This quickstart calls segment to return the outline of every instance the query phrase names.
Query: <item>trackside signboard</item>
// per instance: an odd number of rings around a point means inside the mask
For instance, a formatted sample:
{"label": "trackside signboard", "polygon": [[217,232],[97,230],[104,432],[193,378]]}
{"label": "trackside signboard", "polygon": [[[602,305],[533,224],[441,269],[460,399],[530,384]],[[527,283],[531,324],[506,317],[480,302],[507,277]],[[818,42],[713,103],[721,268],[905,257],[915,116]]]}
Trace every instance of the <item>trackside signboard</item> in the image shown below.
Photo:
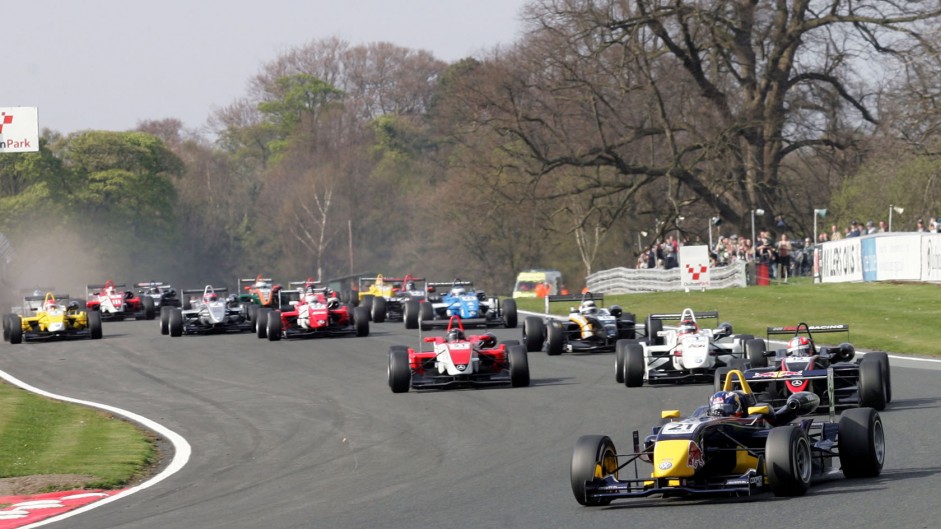
{"label": "trackside signboard", "polygon": [[681,246],[679,250],[679,261],[682,288],[708,288],[710,285],[710,275],[708,246]]}
{"label": "trackside signboard", "polygon": [[0,153],[37,152],[39,148],[39,141],[38,112],[36,107],[0,107]]}

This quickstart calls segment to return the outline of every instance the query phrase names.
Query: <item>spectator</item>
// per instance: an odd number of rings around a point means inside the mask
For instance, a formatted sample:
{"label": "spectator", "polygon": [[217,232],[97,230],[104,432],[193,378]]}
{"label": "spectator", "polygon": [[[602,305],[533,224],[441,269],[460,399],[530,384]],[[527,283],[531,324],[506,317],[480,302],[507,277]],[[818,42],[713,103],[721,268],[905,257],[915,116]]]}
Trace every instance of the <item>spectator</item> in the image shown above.
{"label": "spectator", "polygon": [[879,225],[877,229],[877,233],[886,233],[889,231],[888,228],[886,221],[880,219],[879,224]]}
{"label": "spectator", "polygon": [[861,226],[858,221],[854,219],[852,222],[848,232],[847,233],[847,237],[859,237],[862,233]]}
{"label": "spectator", "polygon": [[756,256],[756,261],[761,264],[766,264],[769,268],[769,276],[774,279],[776,257],[775,252],[775,248],[769,233],[762,231],[759,237],[759,246],[757,246],[755,250]]}
{"label": "spectator", "polygon": [[818,243],[828,242],[829,241],[829,237],[827,233],[823,232],[818,235]]}
{"label": "spectator", "polygon": [[786,233],[782,233],[779,240],[775,245],[775,249],[777,254],[777,258],[776,262],[778,270],[777,271],[777,277],[787,284],[791,260],[792,245]]}
{"label": "spectator", "polygon": [[866,224],[866,234],[872,234],[879,233],[880,230],[877,228],[872,220],[868,220]]}
{"label": "spectator", "polygon": [[918,219],[916,223],[916,227],[915,231],[918,232],[927,232],[927,230],[922,219]]}
{"label": "spectator", "polygon": [[830,240],[833,241],[841,240],[843,238],[842,233],[841,233],[836,225],[832,225],[831,229]]}

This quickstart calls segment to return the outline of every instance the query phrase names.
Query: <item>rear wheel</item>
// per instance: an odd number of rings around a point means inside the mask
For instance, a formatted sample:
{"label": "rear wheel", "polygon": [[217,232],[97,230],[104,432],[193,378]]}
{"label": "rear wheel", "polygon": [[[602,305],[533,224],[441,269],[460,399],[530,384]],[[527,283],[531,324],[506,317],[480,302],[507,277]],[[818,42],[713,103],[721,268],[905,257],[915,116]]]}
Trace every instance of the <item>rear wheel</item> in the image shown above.
{"label": "rear wheel", "polygon": [[505,323],[506,328],[516,328],[518,324],[518,314],[516,302],[512,299],[505,299],[502,304],[503,319]]}
{"label": "rear wheel", "polygon": [[854,408],[843,411],[838,426],[838,440],[839,456],[843,473],[847,478],[873,477],[880,474],[883,466],[885,454],[885,440],[881,417],[873,408]]}
{"label": "rear wheel", "polygon": [[770,432],[766,444],[766,471],[769,485],[773,493],[777,496],[797,496],[802,495],[806,492],[810,485],[812,473],[812,464],[810,443],[805,433],[800,428],[790,425],[773,428]]}
{"label": "rear wheel", "polygon": [[268,341],[279,341],[282,337],[282,324],[281,311],[277,310],[270,310],[265,312],[266,320],[267,320],[264,324],[266,328],[266,333]]}
{"label": "rear wheel", "polygon": [[645,323],[645,327],[648,343],[651,345],[664,345],[664,338],[657,334],[663,330],[663,324],[662,320],[651,318],[653,317],[647,316]]}
{"label": "rear wheel", "polygon": [[91,339],[101,339],[103,334],[102,329],[102,321],[100,312],[86,312],[87,321]]}
{"label": "rear wheel", "polygon": [[626,340],[617,340],[615,348],[615,371],[616,381],[619,383],[624,383],[624,366],[626,354],[626,346],[629,342]]}
{"label": "rear wheel", "polygon": [[859,378],[858,383],[859,403],[860,407],[870,407],[880,411],[885,409],[887,400],[886,395],[886,385],[883,376],[883,368],[881,362],[877,359],[872,359],[866,358],[859,364]]}
{"label": "rear wheel", "polygon": [[163,335],[169,335],[169,321],[170,311],[174,309],[168,306],[160,306],[160,316],[159,320],[160,334]]}
{"label": "rear wheel", "polygon": [[890,403],[892,399],[891,375],[889,361],[887,353],[881,352],[873,352],[868,354],[864,357],[870,361],[875,360],[881,363],[883,370],[883,378],[885,385],[886,403]]}
{"label": "rear wheel", "polygon": [[618,467],[616,450],[612,441],[608,436],[594,435],[586,435],[580,437],[576,442],[572,457],[570,476],[572,491],[579,504],[588,506],[607,505],[612,501],[608,498],[589,498],[586,483],[596,478],[601,478],[611,475],[615,475]]}
{"label": "rear wheel", "polygon": [[425,302],[420,304],[420,310],[419,323],[421,330],[429,330],[430,326],[423,323],[424,322],[433,320],[435,316],[434,309],[430,302]]}
{"label": "rear wheel", "polygon": [[419,325],[420,310],[420,302],[416,300],[407,300],[404,306],[403,318],[406,329],[417,329]]}
{"label": "rear wheel", "polygon": [[549,324],[547,327],[547,333],[546,354],[552,356],[561,355],[563,351],[564,341],[562,328],[558,325],[554,324]]}
{"label": "rear wheel", "polygon": [[768,366],[768,360],[766,354],[766,345],[764,340],[760,339],[750,339],[745,342],[745,352],[751,368],[762,368]]}
{"label": "rear wheel", "polygon": [[545,339],[545,326],[541,318],[534,316],[527,316],[524,321],[522,334],[524,343],[528,352],[541,351]]}
{"label": "rear wheel", "polygon": [[266,307],[259,307],[253,316],[253,320],[255,324],[255,328],[256,336],[260,339],[267,338],[267,313],[271,311],[271,309]]}
{"label": "rear wheel", "polygon": [[364,307],[360,306],[354,308],[353,317],[353,322],[356,332],[356,336],[361,337],[369,336],[369,311]]}
{"label": "rear wheel", "polygon": [[144,320],[153,320],[156,314],[156,310],[155,303],[153,298],[149,296],[141,296],[140,298],[144,314]]}
{"label": "rear wheel", "polygon": [[367,314],[371,315],[372,311],[373,303],[375,296],[371,295],[366,295],[362,297],[358,306],[366,308]]}
{"label": "rear wheel", "polygon": [[618,331],[620,339],[636,339],[636,316],[632,313],[623,313],[618,319]]}
{"label": "rear wheel", "polygon": [[383,297],[376,297],[372,298],[372,302],[371,313],[372,321],[376,323],[381,323],[385,321],[386,317],[386,299]]}
{"label": "rear wheel", "polygon": [[513,387],[522,387],[530,385],[530,377],[527,350],[522,346],[523,345],[511,345],[506,347],[508,357],[511,383]]}
{"label": "rear wheel", "polygon": [[391,346],[388,354],[389,360],[387,372],[389,385],[393,393],[401,393],[408,392],[410,388],[411,372],[409,361],[408,349],[404,346]]}
{"label": "rear wheel", "polygon": [[644,355],[643,347],[640,343],[630,342],[625,346],[624,379],[624,384],[628,387],[639,387],[643,385],[644,377],[646,369],[646,362]]}
{"label": "rear wheel", "polygon": [[180,337],[183,333],[183,319],[182,310],[178,308],[174,308],[170,311],[168,322],[170,337]]}

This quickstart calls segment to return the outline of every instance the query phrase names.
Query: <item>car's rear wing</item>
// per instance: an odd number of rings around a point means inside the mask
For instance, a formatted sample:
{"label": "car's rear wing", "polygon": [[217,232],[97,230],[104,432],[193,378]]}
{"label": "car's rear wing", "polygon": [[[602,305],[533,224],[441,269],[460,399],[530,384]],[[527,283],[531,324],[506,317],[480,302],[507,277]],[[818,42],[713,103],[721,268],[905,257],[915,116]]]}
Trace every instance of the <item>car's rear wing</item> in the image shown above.
{"label": "car's rear wing", "polygon": [[806,325],[800,324],[796,326],[783,326],[767,327],[767,335],[782,335],[780,334],[794,335],[800,331],[806,331],[814,333],[822,333],[849,332],[849,328],[848,324],[814,325]]}
{"label": "car's rear wing", "polygon": [[581,302],[589,300],[600,302],[603,307],[604,300],[604,293],[595,293],[588,292],[580,294],[571,294],[549,295],[544,298],[545,302],[545,313],[550,314],[550,304],[560,302]]}
{"label": "car's rear wing", "polygon": [[152,287],[169,287],[170,285],[164,283],[159,281],[153,281],[149,282],[141,282],[135,283],[135,287],[141,288]]}
{"label": "car's rear wing", "polygon": [[[99,290],[105,288],[108,284],[86,284],[86,291],[95,290]],[[127,287],[126,283],[114,283],[112,286],[116,289],[125,288]]]}
{"label": "car's rear wing", "polygon": [[[685,313],[669,313],[667,314],[653,314],[649,315],[649,318],[655,320],[665,320],[669,321],[682,319]],[[696,320],[703,319],[719,319],[719,311],[693,311],[693,315]]]}
{"label": "car's rear wing", "polygon": [[446,287],[461,286],[473,286],[473,281],[465,281],[455,280],[457,281],[443,282],[427,282],[425,286],[432,287],[441,287],[448,286]]}
{"label": "car's rear wing", "polygon": [[240,278],[238,281],[238,286],[240,291],[243,290],[243,285],[249,286],[253,285],[257,282],[261,281],[266,283],[273,284],[273,278],[267,277],[269,278],[258,276],[254,278]]}
{"label": "car's rear wing", "polygon": [[[184,295],[191,294],[202,294],[208,291],[204,288],[202,289],[184,289],[180,292]],[[209,287],[211,292],[215,292],[217,294],[224,294],[228,293],[228,287],[221,287],[217,288],[213,287]]]}
{"label": "car's rear wing", "polygon": [[[23,306],[19,314],[25,316],[27,312],[40,310],[45,300],[47,294],[39,295],[28,295],[23,297]],[[57,302],[67,302],[71,299],[69,294],[64,294],[60,295],[53,292],[53,296]]]}
{"label": "car's rear wing", "polygon": [[327,288],[320,283],[309,279],[308,280],[298,281],[288,281],[288,290],[304,289],[308,286],[312,286],[315,291],[323,292],[327,292]]}

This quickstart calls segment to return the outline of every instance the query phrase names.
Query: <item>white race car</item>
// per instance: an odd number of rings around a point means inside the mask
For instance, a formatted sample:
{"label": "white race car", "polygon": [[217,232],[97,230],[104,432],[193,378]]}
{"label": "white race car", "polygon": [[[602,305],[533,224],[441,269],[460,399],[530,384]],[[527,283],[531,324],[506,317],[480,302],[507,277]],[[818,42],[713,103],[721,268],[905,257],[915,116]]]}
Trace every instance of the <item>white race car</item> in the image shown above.
{"label": "white race car", "polygon": [[162,306],[160,312],[160,328],[161,334],[177,337],[186,334],[203,334],[250,331],[255,329],[248,320],[235,296],[226,297],[228,290],[224,288],[217,288],[207,285],[201,290],[182,290],[184,308],[168,306]]}
{"label": "white race car", "polygon": [[[698,319],[718,319],[718,312],[695,312],[690,308],[686,308],[679,314],[657,314],[648,316],[646,323],[646,337],[638,340],[619,340],[616,345],[616,380],[631,388],[648,383],[696,381],[713,383],[716,368],[728,366],[733,369],[743,369],[747,356],[746,343],[755,337],[751,335],[733,335],[731,323],[722,323],[715,329],[700,329]],[[663,330],[663,321],[679,320],[679,325],[674,329]]]}

